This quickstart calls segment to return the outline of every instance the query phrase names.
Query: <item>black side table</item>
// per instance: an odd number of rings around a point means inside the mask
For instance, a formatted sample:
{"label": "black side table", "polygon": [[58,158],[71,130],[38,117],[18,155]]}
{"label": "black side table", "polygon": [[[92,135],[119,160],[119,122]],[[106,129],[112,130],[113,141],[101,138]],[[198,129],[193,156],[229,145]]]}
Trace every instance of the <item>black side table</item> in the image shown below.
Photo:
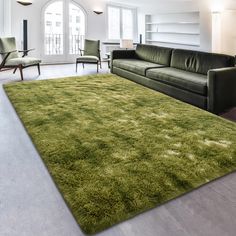
{"label": "black side table", "polygon": [[109,53],[105,53],[106,57],[107,57],[108,67],[110,70],[110,62],[111,52],[107,52]]}

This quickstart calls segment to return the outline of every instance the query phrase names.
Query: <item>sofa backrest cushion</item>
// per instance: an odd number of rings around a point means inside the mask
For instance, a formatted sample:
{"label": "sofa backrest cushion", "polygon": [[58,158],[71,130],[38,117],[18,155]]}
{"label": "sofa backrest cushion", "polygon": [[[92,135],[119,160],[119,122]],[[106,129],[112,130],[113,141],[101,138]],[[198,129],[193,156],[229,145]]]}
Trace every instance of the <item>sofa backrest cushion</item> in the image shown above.
{"label": "sofa backrest cushion", "polygon": [[171,48],[161,47],[152,45],[138,44],[136,50],[136,57],[139,59],[154,63],[161,64],[161,65],[170,66],[172,50]]}
{"label": "sofa backrest cushion", "polygon": [[233,67],[235,63],[235,58],[231,56],[228,55],[211,53],[195,51],[178,49],[176,49],[172,51],[171,67],[191,72],[207,75],[208,71],[211,69],[215,69],[227,67]]}

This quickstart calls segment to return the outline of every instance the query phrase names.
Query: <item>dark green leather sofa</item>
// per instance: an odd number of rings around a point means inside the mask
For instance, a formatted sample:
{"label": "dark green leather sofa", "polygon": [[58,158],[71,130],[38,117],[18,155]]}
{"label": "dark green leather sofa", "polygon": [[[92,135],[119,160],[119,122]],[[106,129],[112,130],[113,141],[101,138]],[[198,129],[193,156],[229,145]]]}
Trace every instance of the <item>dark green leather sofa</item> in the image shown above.
{"label": "dark green leather sofa", "polygon": [[169,48],[139,44],[135,50],[116,50],[112,52],[111,59],[111,72],[166,94],[183,101],[189,103],[216,114],[221,113],[232,107],[236,106],[236,77],[235,58],[229,55],[217,54],[195,51]]}

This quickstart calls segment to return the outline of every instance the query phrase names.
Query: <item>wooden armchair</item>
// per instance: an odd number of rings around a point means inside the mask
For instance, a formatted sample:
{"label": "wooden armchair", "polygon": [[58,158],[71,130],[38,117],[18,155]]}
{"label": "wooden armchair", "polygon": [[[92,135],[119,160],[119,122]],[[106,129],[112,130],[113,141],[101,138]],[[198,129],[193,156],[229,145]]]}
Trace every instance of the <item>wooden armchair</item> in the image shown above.
{"label": "wooden armchair", "polygon": [[[41,60],[32,57],[28,57],[28,52],[32,51],[34,49],[24,50],[18,51],[16,48],[16,42],[14,37],[9,37],[11,38],[0,38],[0,54],[2,57],[2,61],[0,65],[0,72],[2,71],[14,69],[14,74],[18,68],[21,76],[21,80],[23,80],[23,69],[33,66],[37,66],[39,75],[40,75],[40,66]],[[22,53],[22,57],[19,56],[19,53]]]}
{"label": "wooden armchair", "polygon": [[76,71],[77,73],[78,64],[81,63],[82,63],[84,69],[84,64],[97,64],[97,73],[99,70],[99,64],[101,69],[102,67],[101,63],[100,48],[100,40],[97,40],[97,41],[85,39],[84,50],[80,49],[80,55],[76,60]]}

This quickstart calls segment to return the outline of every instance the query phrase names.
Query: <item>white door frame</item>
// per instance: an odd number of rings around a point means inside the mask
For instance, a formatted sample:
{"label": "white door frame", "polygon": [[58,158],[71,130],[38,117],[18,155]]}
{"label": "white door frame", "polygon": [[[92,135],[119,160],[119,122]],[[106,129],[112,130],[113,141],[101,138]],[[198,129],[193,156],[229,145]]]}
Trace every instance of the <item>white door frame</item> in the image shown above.
{"label": "white door frame", "polygon": [[[69,4],[71,3],[78,7],[84,14],[85,18],[85,29],[84,36],[86,39],[87,31],[87,15],[88,17],[86,10],[85,12],[84,6],[83,8],[80,4],[73,0],[65,0],[68,1],[67,8],[68,6],[67,13],[67,19],[69,22]],[[71,62],[75,63],[75,61],[78,56],[78,54],[74,55],[76,54],[71,54],[67,53],[67,62]],[[68,39],[64,42],[67,42],[67,52],[69,52],[69,41]],[[69,35],[69,27],[65,27],[65,28],[67,31],[67,35]]]}
{"label": "white door frame", "polygon": [[[78,57],[78,55],[70,55],[69,52],[69,37],[67,37],[69,34],[69,4],[71,3],[75,5],[81,9],[85,16],[85,36],[87,33],[87,13],[82,6],[75,1],[71,0],[49,0],[42,8],[41,13],[41,54],[42,52],[41,57],[44,63],[68,63],[75,62],[76,57]],[[49,5],[57,1],[61,1],[63,4],[63,54],[61,55],[45,55],[45,11]]]}

